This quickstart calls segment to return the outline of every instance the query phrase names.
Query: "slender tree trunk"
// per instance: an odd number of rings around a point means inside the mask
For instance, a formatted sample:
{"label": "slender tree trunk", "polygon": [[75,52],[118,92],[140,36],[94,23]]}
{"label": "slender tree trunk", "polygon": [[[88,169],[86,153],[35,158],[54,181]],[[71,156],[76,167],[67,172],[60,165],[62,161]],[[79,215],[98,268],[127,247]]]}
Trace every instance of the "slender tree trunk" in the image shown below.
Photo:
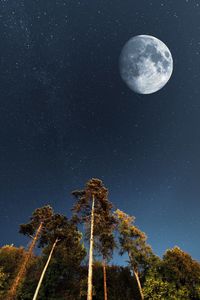
{"label": "slender tree trunk", "polygon": [[41,232],[43,225],[43,223],[41,222],[34,237],[29,246],[28,251],[23,260],[18,273],[8,293],[6,300],[14,300],[16,297],[17,290],[26,273],[27,266],[32,255],[33,251],[34,248],[37,242]]}
{"label": "slender tree trunk", "polygon": [[139,277],[138,273],[133,267],[133,271],[137,282],[140,293],[141,299],[144,300],[144,296],[143,293],[142,288]]}
{"label": "slender tree trunk", "polygon": [[93,246],[94,242],[93,238],[94,226],[94,209],[95,199],[93,194],[92,197],[92,204],[91,221],[91,225],[90,242],[89,258],[89,262],[88,279],[88,287],[87,300],[92,300],[92,294],[93,296],[92,289],[92,280],[93,262]]}
{"label": "slender tree trunk", "polygon": [[39,281],[34,295],[33,300],[36,300],[40,289],[41,285],[47,269],[51,259],[53,253],[55,248],[58,241],[58,240],[57,238],[53,245],[47,261],[43,270]]}
{"label": "slender tree trunk", "polygon": [[106,276],[107,278],[106,273],[106,261],[104,257],[103,262],[103,270],[104,284],[104,300],[107,300],[107,279]]}

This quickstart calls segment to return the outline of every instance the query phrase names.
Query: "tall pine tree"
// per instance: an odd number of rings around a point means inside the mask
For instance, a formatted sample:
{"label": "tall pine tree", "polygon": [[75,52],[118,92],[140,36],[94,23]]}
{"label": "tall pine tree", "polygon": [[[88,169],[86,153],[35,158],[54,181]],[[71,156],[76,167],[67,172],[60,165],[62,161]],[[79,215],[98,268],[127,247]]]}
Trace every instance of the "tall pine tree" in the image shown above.
{"label": "tall pine tree", "polygon": [[129,262],[132,268],[135,278],[137,282],[141,297],[142,300],[144,299],[140,278],[140,272],[150,260],[152,255],[152,251],[150,246],[146,242],[147,238],[145,234],[134,225],[135,218],[126,214],[118,209],[115,213],[117,218],[119,235],[119,240],[121,248],[120,253],[121,254],[127,253],[129,257]]}
{"label": "tall pine tree", "polygon": [[[103,230],[102,233],[101,240],[99,234],[103,229],[106,237],[110,233],[106,231],[105,227],[106,223],[106,219],[108,221],[110,217],[109,213],[112,206],[108,199],[108,190],[104,187],[103,183],[100,179],[92,178],[86,184],[84,190],[77,190],[71,193],[76,197],[77,201],[73,208],[74,215],[74,219],[78,222],[85,223],[90,229],[89,239],[90,241],[89,257],[88,276],[88,285],[87,300],[92,300],[93,292],[92,293],[93,287],[92,282],[93,268],[92,270],[93,262],[93,258],[94,244],[95,240],[102,241],[107,239],[103,237]],[[106,254],[107,256],[107,250],[104,250]],[[106,247],[103,248],[106,249]]]}

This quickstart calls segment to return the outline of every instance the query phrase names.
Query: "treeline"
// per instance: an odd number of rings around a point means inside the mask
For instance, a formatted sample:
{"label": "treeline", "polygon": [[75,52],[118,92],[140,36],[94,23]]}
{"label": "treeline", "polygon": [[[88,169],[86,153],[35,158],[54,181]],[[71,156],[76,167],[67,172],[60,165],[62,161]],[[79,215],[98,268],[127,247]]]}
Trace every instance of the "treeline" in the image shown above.
{"label": "treeline", "polygon": [[[74,203],[72,210],[72,215],[70,219],[61,214],[55,213],[49,205],[36,209],[26,224],[20,225],[19,232],[24,235],[29,237],[30,241],[26,249],[7,245],[0,248],[0,299],[13,300],[27,300],[31,299],[52,300],[106,300],[161,299],[165,300],[176,299],[184,300],[189,299],[196,300],[200,299],[200,264],[189,255],[177,247],[167,250],[162,259],[156,256],[148,244],[146,235],[135,224],[135,218],[118,209],[114,210],[113,206],[108,197],[108,191],[101,180],[93,178],[86,183],[84,189],[73,191]],[[110,265],[114,250],[121,255],[125,254],[128,258],[126,266]],[[40,248],[40,255],[34,255],[36,247]],[[87,249],[84,243],[89,243]]]}

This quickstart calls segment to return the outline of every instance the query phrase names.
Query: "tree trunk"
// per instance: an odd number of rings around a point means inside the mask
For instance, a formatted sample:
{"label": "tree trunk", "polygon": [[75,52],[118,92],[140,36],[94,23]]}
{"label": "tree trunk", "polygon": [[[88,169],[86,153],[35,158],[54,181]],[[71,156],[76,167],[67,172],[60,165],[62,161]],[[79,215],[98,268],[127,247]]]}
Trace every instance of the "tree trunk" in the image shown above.
{"label": "tree trunk", "polygon": [[107,285],[106,270],[106,261],[104,257],[103,262],[103,270],[104,284],[104,300],[107,300]]}
{"label": "tree trunk", "polygon": [[47,261],[41,275],[39,282],[34,295],[33,300],[36,300],[40,289],[41,285],[47,269],[51,259],[53,253],[55,248],[58,241],[58,240],[57,238],[53,245]]}
{"label": "tree trunk", "polygon": [[23,260],[18,273],[8,293],[6,300],[14,300],[16,297],[17,290],[19,286],[25,275],[27,267],[28,264],[33,252],[33,250],[37,242],[41,232],[43,225],[43,223],[41,222],[33,239],[30,244],[28,251]]}
{"label": "tree trunk", "polygon": [[93,296],[92,289],[92,282],[93,260],[93,246],[94,242],[93,238],[94,224],[94,209],[95,199],[93,194],[92,197],[92,204],[91,221],[91,225],[90,242],[89,258],[89,262],[88,279],[88,287],[87,300],[92,300],[92,294]]}
{"label": "tree trunk", "polygon": [[140,293],[141,299],[144,300],[144,297],[141,285],[138,273],[133,267],[133,271],[137,282]]}

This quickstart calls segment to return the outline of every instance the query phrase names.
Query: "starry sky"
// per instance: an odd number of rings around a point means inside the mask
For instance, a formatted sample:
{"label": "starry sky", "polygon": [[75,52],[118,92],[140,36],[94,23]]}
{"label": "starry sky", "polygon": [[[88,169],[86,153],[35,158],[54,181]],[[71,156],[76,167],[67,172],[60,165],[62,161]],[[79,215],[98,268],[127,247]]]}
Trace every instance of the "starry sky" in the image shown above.
{"label": "starry sky", "polygon": [[[152,0],[100,0],[57,0],[53,1],[31,0],[0,0],[0,188],[0,244],[26,245],[27,240],[18,233],[19,224],[27,221],[33,210],[46,204],[52,205],[56,211],[70,216],[70,209],[74,201],[70,194],[72,190],[83,187],[86,181],[94,176],[100,178],[109,189],[111,200],[115,206],[136,217],[136,223],[148,236],[148,240],[157,255],[162,255],[166,249],[177,245],[200,261],[200,239],[199,235],[200,221],[200,64],[200,8],[199,1],[191,0]],[[156,93],[149,95],[139,95],[130,90],[121,79],[119,72],[119,56],[122,48],[129,38],[142,34],[150,34],[160,39],[170,48],[174,62],[174,69],[172,77],[165,87]]]}

